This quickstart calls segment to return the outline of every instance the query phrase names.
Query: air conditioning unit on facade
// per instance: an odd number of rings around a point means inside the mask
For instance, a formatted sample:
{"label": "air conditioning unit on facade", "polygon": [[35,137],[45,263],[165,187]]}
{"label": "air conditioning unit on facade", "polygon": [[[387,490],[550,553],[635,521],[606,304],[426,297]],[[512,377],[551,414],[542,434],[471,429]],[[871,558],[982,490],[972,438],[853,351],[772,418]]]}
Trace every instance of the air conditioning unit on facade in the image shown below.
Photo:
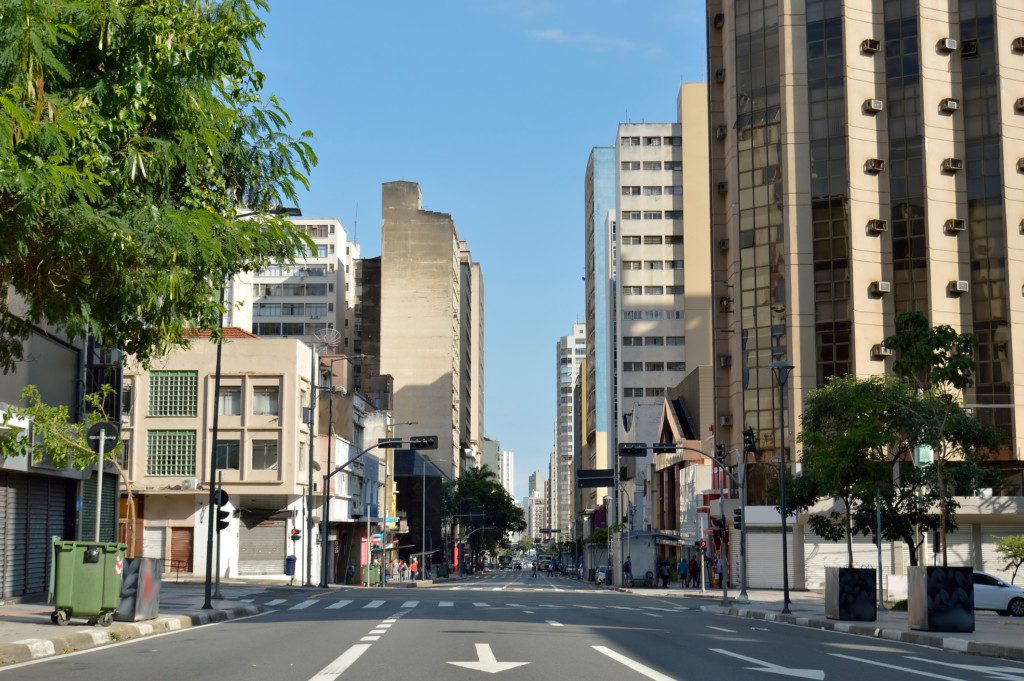
{"label": "air conditioning unit on facade", "polygon": [[966,230],[966,221],[958,218],[945,220],[944,227],[947,234],[954,234],[962,232]]}
{"label": "air conditioning unit on facade", "polygon": [[862,106],[865,113],[874,114],[881,113],[884,109],[884,102],[879,99],[867,99]]}
{"label": "air conditioning unit on facade", "polygon": [[951,157],[943,160],[941,168],[943,172],[950,173],[954,173],[963,169],[963,161],[960,159]]}
{"label": "air conditioning unit on facade", "polygon": [[717,191],[719,195],[723,195],[727,194],[728,190],[728,183],[724,181],[717,183]]}
{"label": "air conditioning unit on facade", "polygon": [[720,251],[724,252],[728,250],[730,242],[728,238],[722,238],[724,239],[719,239],[718,244]]}
{"label": "air conditioning unit on facade", "polygon": [[945,98],[940,101],[940,110],[944,113],[954,113],[960,109],[960,101],[955,98]]}
{"label": "air conditioning unit on facade", "polygon": [[873,359],[884,359],[892,356],[892,350],[881,344],[875,344],[871,350],[871,355]]}
{"label": "air conditioning unit on facade", "polygon": [[871,234],[881,234],[887,232],[887,221],[883,219],[872,219],[867,221],[867,231]]}
{"label": "air conditioning unit on facade", "polygon": [[723,297],[719,299],[719,305],[720,311],[725,312],[731,312],[733,308],[733,299],[730,297]]}
{"label": "air conditioning unit on facade", "polygon": [[1024,173],[1024,158],[1019,158],[1016,163],[1017,172],[1020,173]]}
{"label": "air conditioning unit on facade", "polygon": [[862,41],[860,47],[862,54],[873,55],[879,52],[881,48],[881,44],[879,40],[871,38],[869,38]]}
{"label": "air conditioning unit on facade", "polygon": [[954,281],[950,281],[948,287],[948,292],[952,295],[961,295],[969,291],[969,282],[965,280],[956,280]]}
{"label": "air conditioning unit on facade", "polygon": [[1011,46],[1011,50],[1015,53],[1024,53],[1024,37],[1017,37],[1012,40]]}
{"label": "air conditioning unit on facade", "polygon": [[718,13],[714,15],[713,21],[715,29],[721,29],[724,27],[725,19],[725,15],[722,13]]}
{"label": "air conditioning unit on facade", "polygon": [[724,140],[727,136],[727,128],[724,124],[716,127],[715,134],[717,140]]}
{"label": "air conditioning unit on facade", "polygon": [[947,54],[957,51],[959,44],[957,40],[952,38],[941,38],[937,44],[937,49],[941,52]]}
{"label": "air conditioning unit on facade", "polygon": [[873,296],[878,297],[891,293],[891,282],[887,281],[880,281],[873,281],[870,286],[870,292]]}
{"label": "air conditioning unit on facade", "polygon": [[883,159],[875,158],[870,158],[865,161],[864,166],[865,172],[872,174],[878,174],[884,171],[885,167],[885,162]]}
{"label": "air conditioning unit on facade", "polygon": [[181,481],[180,486],[182,490],[189,490],[193,491],[199,489],[199,482],[197,478],[186,478]]}
{"label": "air conditioning unit on facade", "polygon": [[718,358],[718,363],[720,368],[728,368],[732,366],[732,360],[731,355],[720,355]]}
{"label": "air conditioning unit on facade", "polygon": [[719,426],[724,427],[732,427],[732,416],[729,414],[724,414],[719,417]]}
{"label": "air conditioning unit on facade", "polygon": [[1018,113],[1024,113],[1024,97],[1018,98],[1015,102],[1015,111]]}

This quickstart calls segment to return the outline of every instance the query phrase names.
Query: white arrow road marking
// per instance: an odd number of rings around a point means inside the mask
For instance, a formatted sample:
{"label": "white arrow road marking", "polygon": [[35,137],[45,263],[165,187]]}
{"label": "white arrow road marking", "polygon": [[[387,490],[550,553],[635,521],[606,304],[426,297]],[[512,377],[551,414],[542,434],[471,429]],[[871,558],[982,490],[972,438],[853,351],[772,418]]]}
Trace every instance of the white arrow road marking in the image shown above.
{"label": "white arrow road marking", "polygon": [[360,643],[353,645],[327,666],[311,678],[310,681],[334,681],[344,673],[364,652],[370,648],[369,644]]}
{"label": "white arrow road marking", "polygon": [[644,676],[655,681],[676,681],[671,677],[667,676],[638,662],[616,652],[604,646],[592,646],[593,649],[605,655]]}
{"label": "white arrow road marking", "polygon": [[909,656],[905,656],[907,659],[977,672],[983,673],[991,678],[1012,681],[1020,681],[1024,676],[1024,667],[1004,667],[972,665],[948,663],[929,659]]}
{"label": "white arrow road marking", "polygon": [[963,681],[962,679],[940,675],[918,670],[851,656],[835,653],[828,653],[832,656],[882,667],[904,671],[909,673],[945,681]]}
{"label": "white arrow road marking", "polygon": [[710,649],[714,652],[739,659],[759,665],[758,667],[746,667],[746,669],[756,671],[809,679],[820,681],[825,680],[825,674],[823,670],[790,668],[774,664],[721,649]]}
{"label": "white arrow road marking", "polygon": [[476,643],[475,645],[477,656],[480,661],[449,661],[448,664],[493,674],[528,664],[530,662],[501,662],[497,661],[488,643]]}
{"label": "white arrow road marking", "polygon": [[721,627],[706,625],[706,628],[723,632],[728,633],[735,633],[737,631]]}

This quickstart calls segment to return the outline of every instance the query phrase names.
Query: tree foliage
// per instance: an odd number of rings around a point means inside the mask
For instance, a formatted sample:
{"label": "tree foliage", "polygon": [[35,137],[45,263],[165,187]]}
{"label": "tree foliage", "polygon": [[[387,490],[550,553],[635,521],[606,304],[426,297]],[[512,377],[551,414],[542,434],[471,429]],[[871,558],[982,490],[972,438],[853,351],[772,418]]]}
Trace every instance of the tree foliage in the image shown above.
{"label": "tree foliage", "polygon": [[482,466],[465,471],[461,476],[448,485],[449,489],[444,502],[446,515],[457,517],[458,523],[463,529],[463,536],[469,536],[468,542],[474,554],[484,550],[494,551],[510,533],[526,530],[526,525],[523,510],[517,506],[487,464]]}
{"label": "tree foliage", "polygon": [[1011,578],[1011,584],[1014,583],[1019,569],[1024,563],[1024,535],[1016,535],[997,539],[996,545],[996,549],[1003,557],[1007,561],[1006,570],[1013,569],[1013,574]]}
{"label": "tree foliage", "polygon": [[[265,26],[257,12],[268,10],[264,0],[7,0],[0,5],[0,238],[0,370],[12,370],[32,325],[50,324],[77,338],[89,331],[107,343],[143,360],[188,342],[188,328],[215,328],[222,312],[215,293],[224,278],[276,261],[290,260],[311,242],[287,221],[264,213],[283,202],[296,202],[296,190],[317,160],[308,140],[312,133],[289,134],[290,117],[276,99],[263,94],[264,77],[252,60]],[[238,205],[258,214],[253,220],[239,219]]]}

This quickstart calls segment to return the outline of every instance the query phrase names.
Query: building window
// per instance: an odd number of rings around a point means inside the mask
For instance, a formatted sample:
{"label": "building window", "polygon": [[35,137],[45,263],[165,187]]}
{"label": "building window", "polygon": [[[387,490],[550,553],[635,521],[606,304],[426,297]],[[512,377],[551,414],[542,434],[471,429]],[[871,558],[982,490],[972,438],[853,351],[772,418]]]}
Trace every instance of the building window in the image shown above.
{"label": "building window", "polygon": [[641,211],[622,211],[622,220],[637,220],[641,219]]}
{"label": "building window", "polygon": [[659,260],[655,261],[644,261],[644,269],[649,270],[663,270],[663,262]]}
{"label": "building window", "polygon": [[669,219],[678,220],[683,218],[683,210],[669,210],[664,212],[665,219]]}
{"label": "building window", "polygon": [[282,303],[281,306],[281,316],[302,316],[304,312],[304,304],[300,303]]}
{"label": "building window", "polygon": [[258,415],[279,415],[279,388],[276,386],[259,386],[254,388],[253,395],[253,414]]}
{"label": "building window", "polygon": [[640,146],[640,137],[633,137],[625,136],[620,139],[620,146]]}
{"label": "building window", "polygon": [[305,331],[305,325],[300,322],[298,323],[283,323],[281,326],[281,334],[286,336],[293,335],[303,335]]}
{"label": "building window", "polygon": [[240,442],[237,440],[217,440],[216,446],[217,468],[227,470],[239,470],[239,464]]}
{"label": "building window", "polygon": [[683,235],[667,235],[665,238],[665,243],[669,245],[683,245]]}
{"label": "building window", "polygon": [[666,161],[664,164],[664,169],[672,171],[682,171],[682,161]]}
{"label": "building window", "polygon": [[640,170],[641,165],[639,161],[622,161],[620,166],[622,171],[631,171]]}
{"label": "building window", "polygon": [[254,325],[254,334],[262,336],[275,336],[281,334],[281,323],[258,323]]}
{"label": "building window", "polygon": [[624,336],[622,339],[622,344],[627,347],[634,346],[642,346],[642,337]]}
{"label": "building window", "polygon": [[647,346],[664,346],[664,338],[660,336],[648,336],[644,338],[644,344]]}
{"label": "building window", "polygon": [[150,373],[149,416],[160,417],[196,417],[198,373],[193,371],[155,371]]}
{"label": "building window", "polygon": [[658,220],[662,219],[663,213],[660,211],[643,211],[643,219],[648,220]]}
{"label": "building window", "polygon": [[669,371],[686,371],[686,366],[685,362],[668,362],[666,365],[666,369]]}
{"label": "building window", "polygon": [[239,416],[241,413],[241,388],[234,386],[222,386],[219,391],[218,408],[219,415],[226,416]]}
{"label": "building window", "polygon": [[637,310],[623,310],[623,319],[626,321],[639,321],[643,319],[643,311]]}
{"label": "building window", "polygon": [[646,295],[664,295],[664,286],[643,286],[645,296]]}
{"label": "building window", "polygon": [[671,285],[666,287],[665,294],[674,295],[684,295],[684,285]]}
{"label": "building window", "polygon": [[622,291],[623,295],[641,295],[643,292],[641,286],[623,286]]}
{"label": "building window", "polygon": [[647,235],[643,237],[643,245],[660,245],[664,242],[661,236]]}
{"label": "building window", "polygon": [[622,195],[627,196],[637,196],[641,195],[641,186],[630,186],[624,185],[621,189]]}
{"label": "building window", "polygon": [[682,312],[679,310],[667,310],[665,313],[665,319],[670,320],[677,320],[681,319]]}
{"label": "building window", "polygon": [[328,312],[328,304],[324,303],[319,303],[315,304],[306,304],[306,313],[310,316],[325,316]]}
{"label": "building window", "polygon": [[648,321],[660,321],[663,317],[662,311],[658,310],[645,310],[642,312],[643,316],[643,320]]}
{"label": "building window", "polygon": [[657,171],[662,169],[662,165],[661,161],[643,161],[643,170],[653,171]]}
{"label": "building window", "polygon": [[643,146],[661,146],[662,141],[660,137],[643,137]]}
{"label": "building window", "polygon": [[[305,287],[304,293],[309,296],[324,296],[328,294],[328,284],[310,284]],[[302,296],[302,293],[297,294]]]}
{"label": "building window", "polygon": [[666,336],[666,345],[671,346],[685,346],[685,336]]}
{"label": "building window", "polygon": [[277,440],[252,440],[252,470],[278,470],[278,444]]}
{"label": "building window", "polygon": [[679,260],[670,260],[665,262],[666,269],[675,270],[683,270],[683,262],[680,258]]}
{"label": "building window", "polygon": [[644,186],[642,189],[642,195],[647,196],[658,196],[662,195],[662,186]]}
{"label": "building window", "polygon": [[665,388],[646,388],[646,397],[663,397],[665,394]]}
{"label": "building window", "polygon": [[623,388],[623,396],[627,398],[636,397],[643,397],[643,388]]}
{"label": "building window", "polygon": [[677,147],[681,147],[681,136],[668,136],[664,138],[664,144],[667,146]]}
{"label": "building window", "polygon": [[682,186],[663,186],[663,193],[666,195],[682,196],[683,192],[682,190]]}
{"label": "building window", "polygon": [[664,362],[646,362],[644,365],[644,370],[649,372],[664,371],[665,367]]}
{"label": "building window", "polygon": [[623,261],[622,266],[623,270],[638,270],[642,269],[641,265],[641,261]]}
{"label": "building window", "polygon": [[147,476],[190,477],[195,475],[195,459],[196,431],[160,430],[150,430],[148,434],[147,463]]}
{"label": "building window", "polygon": [[623,372],[638,372],[643,371],[643,362],[623,362]]}

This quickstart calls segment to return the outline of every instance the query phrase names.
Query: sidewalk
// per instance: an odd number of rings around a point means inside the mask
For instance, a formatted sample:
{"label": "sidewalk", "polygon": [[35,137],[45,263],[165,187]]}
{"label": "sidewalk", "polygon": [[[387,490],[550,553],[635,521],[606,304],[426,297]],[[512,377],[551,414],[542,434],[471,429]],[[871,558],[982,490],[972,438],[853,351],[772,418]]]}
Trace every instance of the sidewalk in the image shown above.
{"label": "sidewalk", "polygon": [[54,607],[43,600],[29,600],[0,607],[0,668],[6,665],[94,648],[121,641],[184,629],[211,623],[259,614],[266,611],[264,607],[228,600],[213,601],[214,609],[202,610],[203,589],[201,583],[194,592],[183,593],[179,590],[162,595],[159,618],[137,622],[115,622],[109,627],[88,625],[83,618],[74,618],[67,626],[56,626],[49,620]]}
{"label": "sidewalk", "polygon": [[772,590],[748,590],[749,603],[736,603],[737,590],[729,589],[729,604],[726,608],[721,605],[722,590],[708,588],[703,595],[699,589],[683,589],[678,587],[667,589],[616,589],[640,596],[692,600],[703,611],[835,631],[968,653],[1024,661],[1024,618],[1004,617],[988,611],[976,612],[975,632],[971,633],[949,633],[911,630],[907,624],[907,612],[879,611],[876,622],[850,622],[826,619],[823,594],[809,591],[790,591],[790,614],[782,614],[783,592]]}

